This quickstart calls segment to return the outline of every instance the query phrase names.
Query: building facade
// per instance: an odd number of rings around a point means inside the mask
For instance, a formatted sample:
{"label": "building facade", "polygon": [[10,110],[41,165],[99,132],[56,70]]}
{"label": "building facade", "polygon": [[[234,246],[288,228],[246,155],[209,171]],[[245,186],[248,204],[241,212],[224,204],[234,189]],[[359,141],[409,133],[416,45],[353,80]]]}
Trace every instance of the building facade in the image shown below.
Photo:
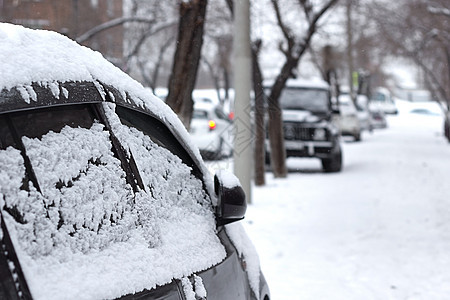
{"label": "building facade", "polygon": [[[89,30],[108,21],[119,18],[123,16],[123,0],[0,0],[0,21],[22,25],[30,28],[52,30],[63,34],[75,40]],[[123,55],[123,46],[124,32],[123,27],[119,25],[100,32],[83,42],[82,44],[100,52],[109,60],[120,67]]]}

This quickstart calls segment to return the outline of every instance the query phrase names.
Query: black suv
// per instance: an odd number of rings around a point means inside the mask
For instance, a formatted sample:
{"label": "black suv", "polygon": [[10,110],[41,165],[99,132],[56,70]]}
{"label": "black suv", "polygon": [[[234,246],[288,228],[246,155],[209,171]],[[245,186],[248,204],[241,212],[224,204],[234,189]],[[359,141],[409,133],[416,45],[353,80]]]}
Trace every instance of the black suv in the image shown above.
{"label": "black suv", "polygon": [[[286,157],[315,157],[321,159],[322,165],[325,172],[337,172],[341,171],[342,165],[342,152],[340,144],[340,140],[339,131],[332,121],[333,113],[338,113],[338,109],[335,109],[331,101],[329,85],[325,82],[321,81],[312,81],[289,78],[279,100],[280,106],[282,110],[284,135],[284,140],[286,152]],[[267,140],[266,145],[266,160],[270,160],[270,146]],[[270,83],[264,84],[269,87]]]}
{"label": "black suv", "polygon": [[238,221],[242,219],[246,210],[245,196],[238,180],[230,173],[218,171],[213,182],[196,149],[189,146],[188,134],[175,114],[159,99],[96,53],[56,33],[0,23],[0,60],[3,66],[0,81],[0,299],[260,299],[269,300],[268,288],[260,269],[256,253]]}

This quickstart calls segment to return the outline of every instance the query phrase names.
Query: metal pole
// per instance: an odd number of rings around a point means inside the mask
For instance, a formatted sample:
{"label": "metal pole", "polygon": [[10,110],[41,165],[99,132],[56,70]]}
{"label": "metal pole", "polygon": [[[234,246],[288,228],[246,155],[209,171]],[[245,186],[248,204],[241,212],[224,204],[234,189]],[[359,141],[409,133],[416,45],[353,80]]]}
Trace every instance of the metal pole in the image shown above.
{"label": "metal pole", "polygon": [[235,112],[234,127],[235,136],[234,145],[234,173],[239,179],[246,195],[247,202],[251,203],[252,152],[252,140],[250,114],[251,65],[250,36],[250,16],[249,11],[250,7],[249,0],[234,0],[234,7],[234,78],[235,100],[234,108]]}

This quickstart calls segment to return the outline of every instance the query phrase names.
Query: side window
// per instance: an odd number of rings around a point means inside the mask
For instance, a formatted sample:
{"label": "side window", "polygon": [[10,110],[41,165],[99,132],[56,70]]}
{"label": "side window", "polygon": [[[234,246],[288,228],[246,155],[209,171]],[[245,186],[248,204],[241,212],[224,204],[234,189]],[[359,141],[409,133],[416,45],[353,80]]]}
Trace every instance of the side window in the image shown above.
{"label": "side window", "polygon": [[[90,270],[87,263],[80,259],[80,255],[101,251],[129,238],[131,226],[139,218],[126,204],[132,202],[132,191],[126,180],[120,162],[113,154],[109,134],[99,122],[95,120],[89,106],[84,105],[47,109],[42,109],[3,116],[9,122],[8,132],[2,131],[2,140],[5,133],[14,136],[14,143],[0,151],[0,201],[2,201],[2,212],[33,297],[44,299],[51,299],[51,295],[61,289],[66,284],[74,284],[75,278]],[[23,184],[27,177],[33,182],[26,186]],[[74,276],[68,276],[65,270],[71,270]],[[60,284],[55,283],[55,278],[59,278]],[[65,294],[59,294],[63,299]]]}
{"label": "side window", "polygon": [[120,106],[116,106],[115,111],[120,118],[120,122],[130,127],[138,128],[141,131],[146,135],[151,138],[152,141],[168,150],[181,159],[183,163],[192,169],[192,173],[198,178],[202,178],[202,174],[198,167],[187,152],[185,151],[183,147],[167,128],[166,128],[164,124],[157,120],[147,115],[137,111]]}

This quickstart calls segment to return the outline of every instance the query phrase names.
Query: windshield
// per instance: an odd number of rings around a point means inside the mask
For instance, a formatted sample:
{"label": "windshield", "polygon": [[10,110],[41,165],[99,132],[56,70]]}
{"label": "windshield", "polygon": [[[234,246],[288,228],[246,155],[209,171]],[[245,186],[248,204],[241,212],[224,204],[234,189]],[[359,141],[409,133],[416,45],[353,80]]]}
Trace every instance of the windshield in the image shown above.
{"label": "windshield", "polygon": [[320,113],[325,113],[329,111],[328,93],[326,90],[306,89],[293,89],[287,88],[283,90],[280,99],[280,105],[282,109],[295,110],[305,110]]}

